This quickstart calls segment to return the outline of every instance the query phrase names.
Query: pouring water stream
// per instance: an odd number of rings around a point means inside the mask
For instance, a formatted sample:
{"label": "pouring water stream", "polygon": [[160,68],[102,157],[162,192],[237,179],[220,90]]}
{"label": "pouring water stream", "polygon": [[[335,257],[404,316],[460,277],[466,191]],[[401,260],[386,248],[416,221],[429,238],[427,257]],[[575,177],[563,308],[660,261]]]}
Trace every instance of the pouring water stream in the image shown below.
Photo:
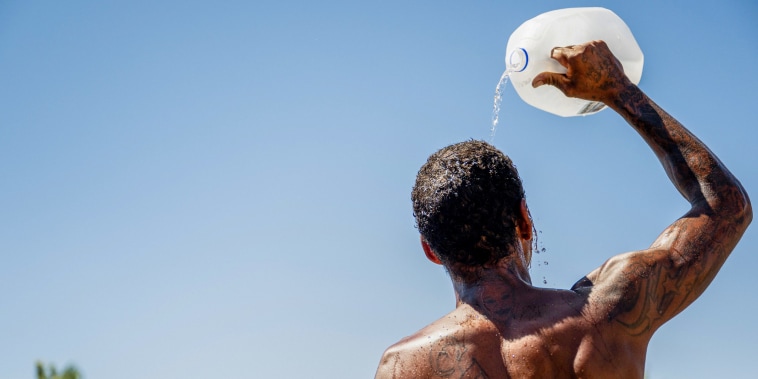
{"label": "pouring water stream", "polygon": [[490,138],[490,142],[493,143],[497,125],[499,121],[499,115],[501,107],[502,101],[502,97],[511,74],[517,70],[518,66],[517,64],[511,64],[503,73],[496,87],[495,91],[493,109],[492,120],[492,124]]}

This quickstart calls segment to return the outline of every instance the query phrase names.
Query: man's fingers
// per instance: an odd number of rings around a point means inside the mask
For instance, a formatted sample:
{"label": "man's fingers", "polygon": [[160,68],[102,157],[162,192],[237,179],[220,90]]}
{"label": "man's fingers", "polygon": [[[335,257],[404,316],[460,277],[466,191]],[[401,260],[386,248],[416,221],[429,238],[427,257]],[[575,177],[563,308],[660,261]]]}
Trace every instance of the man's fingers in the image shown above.
{"label": "man's fingers", "polygon": [[543,85],[551,85],[556,87],[560,90],[565,93],[565,90],[569,83],[569,79],[563,74],[548,72],[544,72],[539,74],[533,79],[532,86],[536,88]]}
{"label": "man's fingers", "polygon": [[563,67],[567,67],[568,62],[568,58],[567,56],[568,52],[574,48],[574,46],[568,46],[566,47],[556,47],[551,50],[551,58],[559,62]]}

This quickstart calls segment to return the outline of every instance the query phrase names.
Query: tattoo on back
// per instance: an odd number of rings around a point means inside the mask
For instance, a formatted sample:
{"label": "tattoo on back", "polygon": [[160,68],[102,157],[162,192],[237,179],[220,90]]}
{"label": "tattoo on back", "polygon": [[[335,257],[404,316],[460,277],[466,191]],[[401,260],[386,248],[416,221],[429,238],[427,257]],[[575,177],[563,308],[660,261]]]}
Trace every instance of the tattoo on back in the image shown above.
{"label": "tattoo on back", "polygon": [[468,379],[487,379],[489,378],[477,360],[471,356],[466,344],[454,337],[447,337],[435,343],[429,355],[430,364],[436,376],[443,378]]}

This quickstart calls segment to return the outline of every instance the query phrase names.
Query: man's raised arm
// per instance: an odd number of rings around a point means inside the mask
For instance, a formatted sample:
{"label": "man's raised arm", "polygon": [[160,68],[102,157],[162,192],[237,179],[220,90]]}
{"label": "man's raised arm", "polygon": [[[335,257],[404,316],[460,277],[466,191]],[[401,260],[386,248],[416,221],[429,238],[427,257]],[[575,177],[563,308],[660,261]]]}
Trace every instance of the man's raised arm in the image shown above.
{"label": "man's raised arm", "polygon": [[706,289],[736,245],[752,219],[752,208],[746,192],[738,181],[709,149],[690,132],[649,98],[624,75],[621,65],[604,42],[597,41],[586,44],[553,50],[553,57],[568,69],[566,74],[544,73],[536,76],[533,85],[537,86],[545,84],[556,86],[568,96],[603,102],[625,118],[652,148],[674,185],[691,205],[691,209],[667,228],[648,249],[615,257],[588,276],[598,290],[605,287],[604,295],[618,300],[612,316],[633,335],[648,336],[663,323],[673,317],[690,304]]}

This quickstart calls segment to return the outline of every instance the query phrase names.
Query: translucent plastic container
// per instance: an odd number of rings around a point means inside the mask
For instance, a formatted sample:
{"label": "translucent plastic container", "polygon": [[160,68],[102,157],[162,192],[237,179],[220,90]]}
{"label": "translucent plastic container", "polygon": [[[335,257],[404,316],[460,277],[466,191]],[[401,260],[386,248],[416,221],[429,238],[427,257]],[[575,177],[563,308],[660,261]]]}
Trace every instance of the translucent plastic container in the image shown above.
{"label": "translucent plastic container", "polygon": [[566,97],[561,91],[549,84],[534,89],[531,84],[535,76],[544,71],[565,73],[566,69],[550,57],[553,48],[580,44],[595,40],[603,40],[622,64],[626,75],[633,83],[638,84],[642,73],[644,58],[641,50],[627,25],[614,13],[608,9],[598,7],[570,8],[551,11],[540,15],[525,22],[513,32],[507,43],[505,61],[511,82],[519,96],[527,103],[539,109],[564,117],[594,114],[606,107],[601,103]]}

